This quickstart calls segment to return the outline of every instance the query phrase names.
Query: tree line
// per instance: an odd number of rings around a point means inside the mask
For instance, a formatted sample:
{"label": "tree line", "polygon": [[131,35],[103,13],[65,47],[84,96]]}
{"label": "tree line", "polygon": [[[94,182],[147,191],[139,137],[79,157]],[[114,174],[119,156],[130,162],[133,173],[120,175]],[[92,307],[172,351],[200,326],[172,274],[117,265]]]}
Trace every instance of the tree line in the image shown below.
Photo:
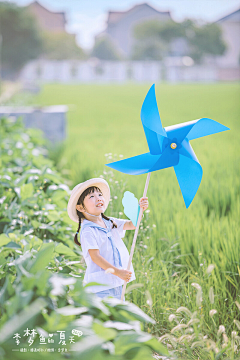
{"label": "tree line", "polygon": [[58,60],[72,58],[79,59],[83,59],[87,56],[82,49],[76,45],[75,36],[66,32],[54,33],[41,29],[37,23],[35,17],[24,7],[18,7],[17,5],[6,2],[0,2],[0,39],[3,39],[0,43],[0,59],[3,69],[7,72],[18,71],[28,61],[38,58],[54,59]]}
{"label": "tree line", "polygon": [[33,15],[29,13],[25,7],[19,7],[11,3],[5,2],[0,2],[0,61],[3,69],[7,71],[19,71],[23,65],[30,60],[38,58],[61,60],[62,59],[75,59],[82,60],[92,56],[105,60],[161,60],[166,56],[174,56],[174,41],[180,41],[181,53],[185,56],[190,56],[195,62],[200,63],[205,55],[222,55],[225,51],[227,47],[222,38],[221,28],[216,23],[199,26],[194,21],[187,19],[181,23],[177,23],[171,20],[163,22],[155,20],[146,21],[135,26],[133,34],[135,40],[132,48],[131,55],[127,58],[122,56],[119,52],[116,46],[108,35],[96,40],[92,49],[87,53],[80,47],[76,43],[75,36],[66,32],[58,33],[53,33],[40,29]]}
{"label": "tree line", "polygon": [[[201,63],[203,59],[204,55],[223,55],[227,48],[222,37],[222,29],[215,23],[207,24],[200,26],[192,20],[187,19],[179,24],[171,20],[163,22],[156,20],[150,20],[142,22],[135,26],[133,33],[134,41],[130,57],[131,60],[161,60],[167,56],[174,56],[174,42],[178,41],[178,47],[180,47],[179,54],[190,57],[197,63]],[[102,59],[111,60],[119,60],[122,58],[113,42],[108,35],[97,40],[93,49],[93,55]]]}

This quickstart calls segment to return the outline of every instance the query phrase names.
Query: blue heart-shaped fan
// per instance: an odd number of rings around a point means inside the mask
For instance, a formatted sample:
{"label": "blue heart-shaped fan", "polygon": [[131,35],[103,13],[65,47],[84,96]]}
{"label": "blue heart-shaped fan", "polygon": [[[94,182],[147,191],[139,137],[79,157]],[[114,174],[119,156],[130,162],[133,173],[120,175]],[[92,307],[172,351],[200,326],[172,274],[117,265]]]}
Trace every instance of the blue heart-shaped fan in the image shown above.
{"label": "blue heart-shaped fan", "polygon": [[140,206],[138,200],[134,195],[134,194],[128,191],[126,191],[122,200],[122,203],[124,208],[124,212],[127,217],[131,220],[135,227],[136,225],[137,227],[137,222],[140,210]]}

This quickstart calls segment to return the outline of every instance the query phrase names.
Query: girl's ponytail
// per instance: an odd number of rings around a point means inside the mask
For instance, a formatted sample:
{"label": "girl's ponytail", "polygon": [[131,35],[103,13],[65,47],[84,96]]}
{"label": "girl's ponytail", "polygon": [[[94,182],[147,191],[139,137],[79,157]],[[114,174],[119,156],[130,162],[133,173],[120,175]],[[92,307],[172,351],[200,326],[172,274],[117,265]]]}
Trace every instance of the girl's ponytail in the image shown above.
{"label": "girl's ponytail", "polygon": [[78,229],[74,237],[74,241],[77,245],[81,246],[81,242],[80,244],[78,240],[78,236],[81,226],[81,215],[80,217],[78,213],[79,220],[79,224]]}
{"label": "girl's ponytail", "polygon": [[111,221],[113,225],[112,224],[112,228],[117,228],[117,224],[116,226],[115,222],[113,222],[113,220],[109,218],[105,215],[102,213],[101,216],[102,214],[102,218],[104,218],[106,220],[110,220]]}

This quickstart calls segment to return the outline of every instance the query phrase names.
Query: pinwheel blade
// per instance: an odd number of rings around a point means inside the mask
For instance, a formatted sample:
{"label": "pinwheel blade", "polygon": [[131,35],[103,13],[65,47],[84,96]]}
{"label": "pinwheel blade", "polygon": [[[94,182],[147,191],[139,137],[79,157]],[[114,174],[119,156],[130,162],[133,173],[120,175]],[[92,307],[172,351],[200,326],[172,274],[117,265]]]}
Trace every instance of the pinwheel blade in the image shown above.
{"label": "pinwheel blade", "polygon": [[227,127],[218,122],[208,118],[202,118],[198,120],[197,120],[187,135],[187,140],[191,140],[205,136],[211,135],[217,133],[228,130],[230,130],[231,129]]}
{"label": "pinwheel blade", "polygon": [[153,84],[149,90],[146,96],[141,109],[141,119],[145,134],[150,152],[153,155],[157,154],[161,154],[163,150],[163,146],[162,146],[164,139],[167,135],[163,127],[162,126],[157,104],[155,92],[155,84]]}
{"label": "pinwheel blade", "polygon": [[153,155],[149,153],[145,153],[137,156],[132,157],[122,160],[110,163],[105,165],[109,167],[124,173],[132,175],[138,175],[143,174],[149,172],[150,168],[153,167],[158,160],[159,159],[159,155]]}
{"label": "pinwheel blade", "polygon": [[154,155],[147,153],[129,158],[104,165],[124,173],[134,175],[138,175],[158,170],[166,168],[177,165],[179,160],[179,156],[178,152],[173,151],[168,148],[166,148],[162,154],[158,155]]}
{"label": "pinwheel blade", "polygon": [[191,140],[205,136],[211,135],[220,132],[228,130],[230,130],[229,128],[211,119],[207,118],[202,118],[200,119],[199,119],[183,123],[166,127],[165,128],[168,138],[172,139],[175,138],[180,142],[184,140],[186,136],[188,140]]}
{"label": "pinwheel blade", "polygon": [[180,187],[185,204],[187,209],[189,207],[192,201],[196,194],[201,182],[202,176],[202,168],[188,140],[184,140],[182,143],[182,147],[179,151],[179,162],[174,168],[175,173]]}

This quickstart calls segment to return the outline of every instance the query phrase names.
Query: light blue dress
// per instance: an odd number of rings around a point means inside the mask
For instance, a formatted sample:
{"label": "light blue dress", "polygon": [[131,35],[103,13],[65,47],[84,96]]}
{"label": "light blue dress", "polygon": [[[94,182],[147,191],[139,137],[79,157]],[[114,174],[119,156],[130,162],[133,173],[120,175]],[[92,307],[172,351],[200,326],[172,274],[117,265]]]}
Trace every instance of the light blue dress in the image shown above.
{"label": "light blue dress", "polygon": [[[112,296],[119,299],[121,298],[122,288],[124,281],[115,275],[110,273],[105,274],[105,270],[100,267],[92,261],[88,251],[90,249],[99,249],[99,253],[111,264],[119,268],[126,269],[129,258],[129,253],[122,239],[125,234],[125,230],[122,229],[127,220],[125,219],[110,218],[116,223],[117,227],[112,229],[112,222],[104,219],[103,220],[107,228],[105,228],[85,219],[83,221],[80,234],[80,238],[83,254],[87,267],[83,283],[86,284],[92,282],[98,283],[101,285],[94,285],[86,287],[86,292],[94,292],[98,297]],[[133,272],[129,282],[136,279],[132,264],[129,270]]]}

